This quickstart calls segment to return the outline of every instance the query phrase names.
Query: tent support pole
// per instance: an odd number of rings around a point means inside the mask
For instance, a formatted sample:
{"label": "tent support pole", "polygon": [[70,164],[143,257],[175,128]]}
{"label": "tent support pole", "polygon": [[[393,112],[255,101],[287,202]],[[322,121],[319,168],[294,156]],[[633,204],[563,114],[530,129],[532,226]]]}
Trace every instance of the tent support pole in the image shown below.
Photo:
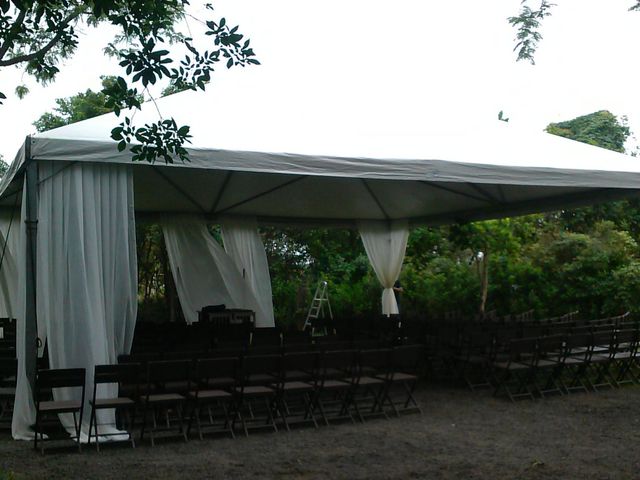
{"label": "tent support pole", "polygon": [[25,372],[32,392],[35,392],[35,384],[37,364],[38,335],[37,330],[36,301],[36,247],[37,217],[37,195],[38,165],[31,157],[31,138],[27,137],[25,144],[26,181],[25,185],[26,191],[26,216],[25,220],[26,228],[26,279],[25,286],[26,290],[25,319]]}

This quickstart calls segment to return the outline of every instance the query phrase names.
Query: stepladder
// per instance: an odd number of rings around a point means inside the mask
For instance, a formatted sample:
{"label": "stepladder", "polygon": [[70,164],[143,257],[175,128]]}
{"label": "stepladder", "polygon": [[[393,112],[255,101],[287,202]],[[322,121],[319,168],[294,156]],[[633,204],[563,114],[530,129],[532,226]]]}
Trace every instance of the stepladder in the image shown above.
{"label": "stepladder", "polygon": [[333,321],[333,316],[329,299],[328,286],[327,282],[321,280],[318,284],[316,289],[307,314],[304,325],[303,330],[311,329],[312,336],[316,334],[327,335],[327,328],[325,322],[319,322],[319,320],[329,318]]}

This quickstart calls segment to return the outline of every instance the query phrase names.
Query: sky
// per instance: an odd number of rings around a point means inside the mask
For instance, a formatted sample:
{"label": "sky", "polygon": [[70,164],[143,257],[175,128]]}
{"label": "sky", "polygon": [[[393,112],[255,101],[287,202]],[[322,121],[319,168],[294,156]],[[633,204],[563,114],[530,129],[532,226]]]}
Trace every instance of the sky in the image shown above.
{"label": "sky", "polygon": [[[252,76],[276,98],[332,110],[337,118],[355,111],[364,112],[373,124],[377,118],[403,118],[396,128],[415,131],[456,130],[462,125],[480,125],[495,122],[501,109],[517,128],[541,131],[547,124],[606,109],[619,116],[627,115],[632,130],[640,135],[640,91],[636,85],[640,68],[636,65],[640,47],[640,13],[627,12],[631,0],[556,0],[553,15],[545,20],[541,32],[544,37],[536,55],[536,65],[516,61],[514,30],[505,19],[519,11],[520,0],[479,1],[385,0],[217,0],[215,14],[241,26],[241,31],[249,37],[262,64]],[[55,99],[100,87],[100,75],[122,74],[115,60],[105,57],[101,51],[114,33],[110,27],[82,30],[78,53],[62,66],[57,81],[43,88],[17,69],[0,69],[0,89],[10,97],[0,109],[0,153],[10,162],[26,135],[35,132],[32,122],[55,106]],[[10,94],[17,84],[27,84],[31,93],[21,101]],[[195,5],[193,15],[204,20],[211,14]],[[184,27],[197,36],[198,25],[193,19]],[[216,88],[215,77],[208,89]]]}

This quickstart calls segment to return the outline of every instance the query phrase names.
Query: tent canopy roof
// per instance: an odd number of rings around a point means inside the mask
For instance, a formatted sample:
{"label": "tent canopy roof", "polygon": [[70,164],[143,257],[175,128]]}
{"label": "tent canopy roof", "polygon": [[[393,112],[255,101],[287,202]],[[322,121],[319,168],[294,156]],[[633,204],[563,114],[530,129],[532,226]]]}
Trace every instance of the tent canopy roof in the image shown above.
{"label": "tent canopy roof", "polygon": [[[421,132],[418,126],[404,122],[399,105],[396,113],[375,115],[370,112],[344,111],[335,105],[313,105],[312,98],[284,100],[261,90],[247,70],[238,75],[227,75],[221,84],[213,84],[206,93],[186,91],[144,105],[142,111],[130,114],[137,126],[156,121],[161,115],[191,126],[190,162],[167,165],[133,164],[136,210],[141,213],[200,213],[214,218],[223,215],[257,216],[263,223],[349,224],[358,219],[407,219],[414,223],[435,224],[548,210],[634,195],[640,186],[640,162],[632,157],[540,132],[523,132],[497,120],[491,127],[452,132]],[[70,162],[95,162],[131,165],[131,152],[118,152],[115,142],[109,138],[111,129],[122,120],[109,114],[35,135],[27,140],[0,186],[0,202],[12,205],[11,194],[21,188],[19,179],[27,152],[33,160],[60,162],[61,168]]]}

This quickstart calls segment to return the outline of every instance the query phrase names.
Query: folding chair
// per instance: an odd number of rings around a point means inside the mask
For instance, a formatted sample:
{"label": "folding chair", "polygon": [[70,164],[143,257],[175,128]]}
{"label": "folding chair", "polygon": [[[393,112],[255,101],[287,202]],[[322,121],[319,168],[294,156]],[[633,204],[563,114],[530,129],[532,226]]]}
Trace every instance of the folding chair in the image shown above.
{"label": "folding chair", "polygon": [[[371,350],[360,350],[358,357],[357,373],[353,379],[352,395],[351,402],[361,422],[364,422],[364,416],[381,415],[388,419],[388,416],[382,407],[382,403],[389,379],[389,375],[391,371],[390,364],[391,349],[373,349]],[[368,407],[368,412],[363,412],[363,407]]]}
{"label": "folding chair", "polygon": [[[274,417],[274,412],[277,412],[277,391],[272,385],[280,381],[280,372],[281,368],[279,355],[257,355],[243,357],[237,378],[237,383],[234,389],[236,412],[233,419],[232,428],[235,428],[235,423],[238,418],[241,422],[246,437],[250,426],[259,428],[270,427],[277,433],[278,429]],[[243,409],[246,408],[251,419],[257,420],[255,414],[259,411],[254,408],[255,401],[263,402],[264,412],[264,423],[254,422],[249,426]]]}
{"label": "folding chair", "polygon": [[592,336],[592,343],[586,373],[591,375],[588,380],[592,388],[596,391],[602,387],[614,388],[616,384],[615,378],[611,375],[610,370],[614,360],[615,350],[615,338],[613,328],[605,327],[604,330],[594,332]]}
{"label": "folding chair", "polygon": [[[318,410],[327,427],[330,423],[327,413],[333,413],[332,419],[349,419],[352,423],[356,423],[350,411],[350,405],[354,380],[356,374],[357,354],[356,350],[337,350],[333,351],[324,351],[321,355],[320,366],[315,380],[317,387],[313,404],[313,408]],[[327,406],[337,406],[332,410],[327,412]]]}
{"label": "folding chair", "polygon": [[461,353],[455,357],[457,368],[457,376],[463,380],[472,392],[479,387],[491,387],[489,375],[489,367],[494,359],[494,349],[493,334],[485,330],[467,336],[464,340],[462,346]]}
{"label": "folding chair", "polygon": [[[190,372],[191,360],[176,360],[172,361],[149,361],[147,367],[147,382],[143,408],[143,422],[140,437],[142,441],[147,428],[148,414],[151,413],[153,425],[149,430],[151,445],[155,446],[155,439],[154,434],[161,431],[172,431],[170,413],[175,412],[178,425],[178,433],[187,441],[187,435],[184,427],[183,408],[186,401],[186,395],[191,389]],[[162,429],[158,425],[158,412],[164,412],[166,426]]]}
{"label": "folding chair", "polygon": [[[401,412],[414,411],[422,412],[421,408],[413,395],[419,379],[419,373],[425,349],[423,345],[407,345],[393,348],[391,352],[391,364],[390,369],[385,377],[386,383],[386,387],[380,404],[383,409],[386,402],[392,409],[397,417]],[[401,386],[402,397],[394,393],[394,386]]]}
{"label": "folding chair", "polygon": [[565,339],[563,335],[550,335],[538,339],[537,346],[537,351],[534,362],[533,384],[537,392],[542,398],[551,393],[557,393],[561,395],[564,393],[559,379],[562,373],[565,347]]}
{"label": "folding chair", "polygon": [[[199,437],[203,440],[203,427],[201,419],[202,407],[206,405],[207,409],[210,430],[220,432],[228,432],[233,439],[235,437],[229,412],[234,409],[233,400],[233,395],[230,391],[236,384],[235,380],[238,361],[236,357],[224,357],[220,358],[211,358],[199,359],[195,365],[194,381],[195,389],[188,393],[188,397],[193,404],[187,432],[190,433],[193,421],[195,418]],[[222,410],[222,426],[217,429],[212,409],[219,406]]]}
{"label": "folding chair", "polygon": [[565,338],[564,356],[562,360],[563,368],[561,373],[558,378],[559,382],[566,393],[570,393],[574,391],[581,390],[585,392],[589,391],[588,380],[585,375],[588,368],[591,353],[592,333],[572,333]]}
{"label": "folding chair", "polygon": [[17,358],[0,358],[0,426],[10,425],[12,408],[14,402],[15,396],[17,369]]}
{"label": "folding chair", "polygon": [[630,383],[633,384],[638,382],[638,378],[633,371],[633,367],[636,361],[638,346],[638,331],[634,329],[628,330],[620,330],[615,333],[615,351],[612,358],[613,366],[616,370],[613,376],[617,386]]}
{"label": "folding chair", "polygon": [[[42,421],[44,416],[54,414],[71,413],[73,417],[75,433],[71,438],[77,443],[78,451],[81,451],[80,432],[82,421],[85,393],[85,380],[86,372],[84,368],[72,368],[68,369],[50,369],[38,371],[35,384],[36,416],[34,442],[34,449],[37,449],[39,439],[41,443],[41,453],[44,453],[44,434],[42,430]],[[49,397],[55,388],[72,388],[81,390],[80,400],[43,400],[44,396]]]}
{"label": "folding chair", "polygon": [[310,422],[317,428],[317,422],[313,413],[313,399],[316,388],[318,362],[319,356],[318,352],[295,352],[282,354],[282,374],[279,382],[272,385],[277,391],[278,408],[285,427],[289,431],[291,422]]}
{"label": "folding chair", "polygon": [[509,359],[506,361],[495,361],[492,366],[494,372],[493,376],[496,386],[494,392],[494,396],[498,396],[502,389],[513,402],[516,398],[523,397],[527,397],[535,399],[530,387],[534,370],[534,366],[536,351],[537,339],[533,339],[515,339],[510,341],[509,346]]}
{"label": "folding chair", "polygon": [[[135,440],[132,432],[135,424],[136,403],[139,397],[138,385],[139,373],[139,364],[131,363],[112,365],[96,365],[94,372],[94,385],[92,398],[89,402],[92,408],[88,436],[88,444],[95,438],[96,448],[99,452],[99,436],[121,436],[123,433],[99,433],[98,426],[110,425],[103,423],[98,423],[97,414],[98,410],[115,409],[115,415],[123,412],[127,418],[129,440],[135,449]],[[114,397],[98,397],[98,385],[116,384],[118,389],[118,395]],[[123,387],[125,386],[134,385],[134,390],[131,396],[123,395]],[[118,425],[117,418],[114,427],[123,427],[124,421]]]}

